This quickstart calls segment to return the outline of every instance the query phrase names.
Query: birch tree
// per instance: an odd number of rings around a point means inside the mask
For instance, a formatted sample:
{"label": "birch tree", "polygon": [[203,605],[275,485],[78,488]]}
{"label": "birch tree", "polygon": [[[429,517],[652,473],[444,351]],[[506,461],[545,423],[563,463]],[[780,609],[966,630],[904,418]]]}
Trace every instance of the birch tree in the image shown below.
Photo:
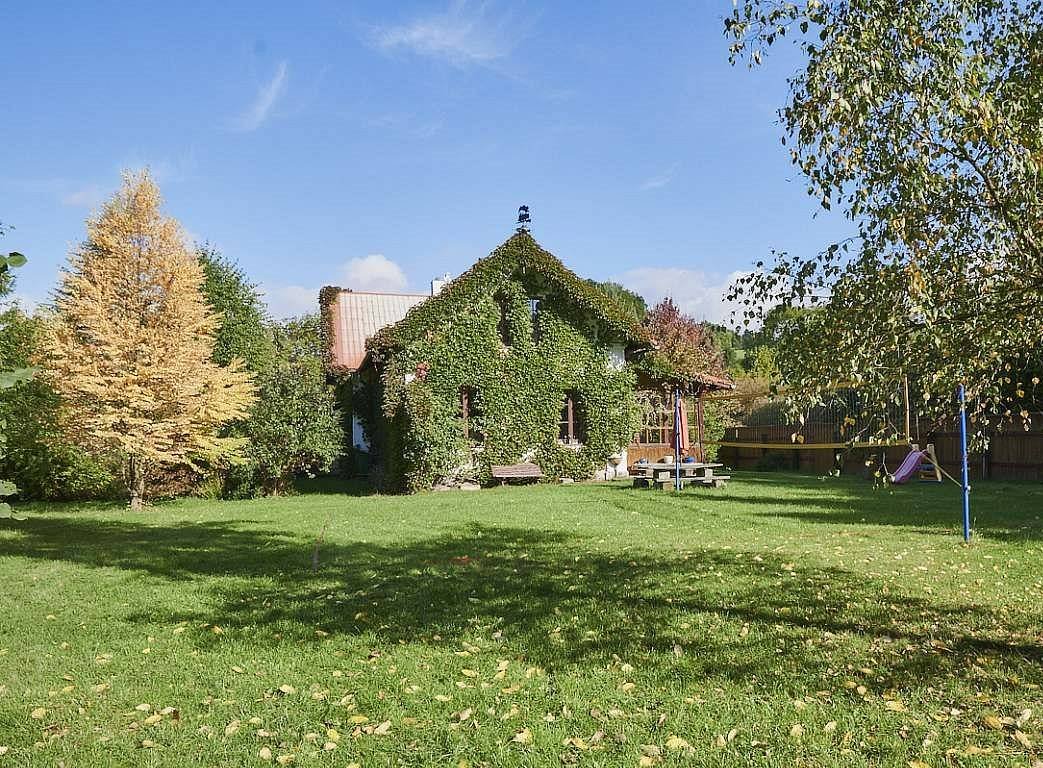
{"label": "birch tree", "polygon": [[790,100],[778,111],[793,162],[806,179],[808,193],[826,208],[840,208],[852,223],[850,239],[823,244],[820,253],[780,253],[734,287],[732,298],[743,302],[745,321],[755,322],[774,306],[822,306],[822,310],[795,317],[782,334],[776,360],[785,382],[810,399],[840,380],[857,382],[874,408],[881,411],[899,395],[895,383],[908,374],[913,380],[922,413],[943,424],[953,412],[953,391],[959,382],[966,385],[977,435],[984,440],[994,426],[1029,415],[1043,350],[1043,4],[1039,0],[806,0],[739,0],[725,24],[733,59],[759,66],[772,46],[792,39],[804,61],[790,81]]}

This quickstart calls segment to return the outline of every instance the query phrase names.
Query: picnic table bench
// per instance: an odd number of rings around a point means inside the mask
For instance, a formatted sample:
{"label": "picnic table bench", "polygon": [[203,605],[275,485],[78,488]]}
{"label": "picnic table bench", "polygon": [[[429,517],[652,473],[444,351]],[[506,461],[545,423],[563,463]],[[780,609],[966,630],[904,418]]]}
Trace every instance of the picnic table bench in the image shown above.
{"label": "picnic table bench", "polygon": [[491,467],[491,475],[493,479],[500,480],[502,486],[510,481],[535,481],[544,477],[544,476],[539,466],[533,463],[520,463],[511,465],[495,465]]}
{"label": "picnic table bench", "polygon": [[[674,487],[676,468],[674,463],[657,462],[656,463],[635,464],[628,470],[633,477],[633,487],[654,487],[661,490]],[[716,474],[715,470],[724,466],[722,463],[682,462],[680,466],[680,480],[682,489],[690,484],[715,487],[723,487],[731,475]]]}

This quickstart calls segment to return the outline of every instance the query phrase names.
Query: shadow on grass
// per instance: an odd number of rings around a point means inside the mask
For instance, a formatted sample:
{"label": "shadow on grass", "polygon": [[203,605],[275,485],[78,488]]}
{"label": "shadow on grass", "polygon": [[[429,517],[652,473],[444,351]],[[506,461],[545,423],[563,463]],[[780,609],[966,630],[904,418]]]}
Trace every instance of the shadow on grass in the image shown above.
{"label": "shadow on grass", "polygon": [[[918,483],[890,488],[874,488],[870,482],[849,478],[819,478],[781,474],[742,476],[724,489],[690,488],[678,494],[666,491],[666,498],[677,501],[685,499],[701,500],[705,511],[712,511],[715,504],[741,505],[764,517],[786,517],[807,523],[852,526],[868,524],[906,528],[914,532],[934,534],[947,529],[958,535],[962,525],[961,489],[951,484]],[[981,481],[972,487],[972,527],[977,534],[1000,541],[1026,542],[1043,540],[1043,488],[1037,484]],[[616,485],[613,489],[638,494],[665,493]],[[765,484],[776,487],[780,492],[769,496],[764,489]],[[754,493],[742,493],[744,486],[757,488]]]}
{"label": "shadow on grass", "polygon": [[339,494],[353,497],[377,495],[378,491],[365,478],[353,477],[349,478],[336,475],[320,475],[310,478],[302,477],[294,480],[294,489],[298,495],[317,495]]}
{"label": "shadow on grass", "polygon": [[[168,579],[204,581],[208,599],[173,615],[139,605],[129,619],[145,623],[208,622],[224,627],[225,635],[276,646],[317,642],[316,630],[377,645],[404,643],[446,644],[498,630],[513,652],[549,669],[653,657],[660,673],[682,682],[716,678],[773,680],[791,685],[845,675],[845,665],[865,666],[870,657],[882,683],[896,689],[954,679],[978,690],[1006,688],[1015,679],[1043,685],[1043,651],[1038,622],[1029,615],[979,605],[958,607],[900,593],[861,574],[837,568],[803,568],[793,576],[781,557],[707,549],[667,553],[602,551],[592,541],[538,529],[474,525],[415,543],[329,543],[322,547],[320,569],[311,570],[313,542],[241,520],[166,526],[65,517],[53,520],[35,518],[20,524],[20,536],[0,540],[0,555],[121,568]],[[987,672],[980,666],[983,655],[990,659]],[[219,642],[207,634],[198,643]]]}

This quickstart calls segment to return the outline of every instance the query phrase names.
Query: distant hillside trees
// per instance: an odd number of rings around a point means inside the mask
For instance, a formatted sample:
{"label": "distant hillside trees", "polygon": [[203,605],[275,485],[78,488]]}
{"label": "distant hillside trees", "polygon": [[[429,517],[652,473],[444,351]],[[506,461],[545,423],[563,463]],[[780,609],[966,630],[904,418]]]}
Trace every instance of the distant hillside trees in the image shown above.
{"label": "distant hillside trees", "polygon": [[628,289],[616,282],[598,282],[591,280],[590,283],[612,299],[638,324],[644,320],[647,312],[647,304],[644,298],[635,292]]}

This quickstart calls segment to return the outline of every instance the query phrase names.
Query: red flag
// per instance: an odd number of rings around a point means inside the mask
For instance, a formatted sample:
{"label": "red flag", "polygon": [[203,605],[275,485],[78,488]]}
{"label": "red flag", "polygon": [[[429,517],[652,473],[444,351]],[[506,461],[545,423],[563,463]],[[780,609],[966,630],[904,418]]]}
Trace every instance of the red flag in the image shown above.
{"label": "red flag", "polygon": [[679,420],[679,432],[676,428],[673,435],[673,445],[679,448],[679,452],[681,456],[687,455],[689,451],[689,436],[687,411],[683,399],[679,398],[675,409],[679,407],[679,418],[675,418],[675,427]]}

